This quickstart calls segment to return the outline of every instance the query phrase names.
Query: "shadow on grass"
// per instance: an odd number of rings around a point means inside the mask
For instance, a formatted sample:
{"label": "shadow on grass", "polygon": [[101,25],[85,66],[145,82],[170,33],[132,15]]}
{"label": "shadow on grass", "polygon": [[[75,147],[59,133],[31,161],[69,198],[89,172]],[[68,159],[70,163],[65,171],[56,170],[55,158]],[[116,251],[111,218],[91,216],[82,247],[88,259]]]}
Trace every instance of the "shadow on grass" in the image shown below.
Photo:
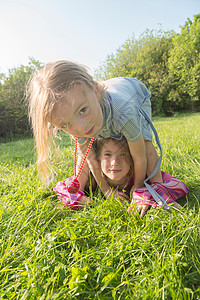
{"label": "shadow on grass", "polygon": [[167,122],[171,120],[177,119],[181,120],[179,119],[185,119],[183,118],[192,116],[194,117],[200,115],[200,112],[191,112],[193,111],[185,113],[180,112],[176,112],[173,116],[153,116],[152,121]]}

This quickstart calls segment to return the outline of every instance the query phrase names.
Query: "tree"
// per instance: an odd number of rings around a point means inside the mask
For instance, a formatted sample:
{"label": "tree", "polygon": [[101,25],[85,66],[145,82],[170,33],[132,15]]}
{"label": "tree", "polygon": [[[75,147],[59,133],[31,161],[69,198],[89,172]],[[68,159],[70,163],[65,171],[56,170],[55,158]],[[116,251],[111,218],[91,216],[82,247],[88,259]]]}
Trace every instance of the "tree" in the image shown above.
{"label": "tree", "polygon": [[189,18],[181,29],[181,33],[176,35],[173,39],[173,46],[170,52],[169,65],[169,69],[170,73],[171,81],[174,85],[174,89],[172,89],[169,98],[173,101],[178,102],[178,98],[181,106],[186,108],[188,107],[194,109],[195,107],[195,102],[200,99],[200,34],[200,14],[194,16],[194,21],[192,22]]}
{"label": "tree", "polygon": [[135,59],[138,51],[138,41],[133,37],[126,40],[124,44],[116,50],[116,53],[112,53],[108,55],[106,59],[99,68],[95,70],[95,77],[100,80],[104,80],[115,77],[124,76],[130,76],[130,74],[132,70],[132,63]]}
{"label": "tree", "polygon": [[147,30],[140,36],[139,43],[139,50],[136,57],[135,61],[133,63],[133,67],[130,76],[135,77],[142,81],[147,87],[150,91],[152,95],[151,101],[153,113],[164,113],[168,114],[171,110],[170,105],[166,101],[170,88],[168,80],[168,68],[167,64],[172,43],[171,43],[174,32],[165,32],[161,30],[156,31],[154,30]]}
{"label": "tree", "polygon": [[19,135],[30,135],[30,131],[27,113],[27,109],[26,105],[23,100],[25,91],[26,85],[33,71],[37,69],[41,68],[42,64],[31,57],[27,67],[22,65],[20,67],[11,69],[8,70],[8,75],[1,74],[0,79],[0,137],[6,138],[10,136]]}
{"label": "tree", "polygon": [[170,102],[167,102],[167,97],[170,91],[170,87],[168,79],[168,66],[167,64],[169,56],[169,52],[172,46],[172,38],[174,34],[173,32],[165,32],[161,30],[156,31],[154,30],[146,30],[137,40],[133,38],[126,41],[116,52],[116,54],[109,55],[104,63],[95,73],[96,77],[100,79],[107,79],[113,77],[124,76],[131,77],[135,77],[142,81],[148,88],[152,94],[152,104],[153,112],[156,113],[164,112],[169,113],[171,109],[170,106]]}

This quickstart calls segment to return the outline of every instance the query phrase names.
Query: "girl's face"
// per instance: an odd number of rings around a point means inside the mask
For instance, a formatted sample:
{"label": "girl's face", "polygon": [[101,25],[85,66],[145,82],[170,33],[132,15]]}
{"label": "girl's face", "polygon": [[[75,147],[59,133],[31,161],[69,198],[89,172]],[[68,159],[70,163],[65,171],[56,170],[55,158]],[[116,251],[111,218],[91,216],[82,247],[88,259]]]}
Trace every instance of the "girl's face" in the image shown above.
{"label": "girl's face", "polygon": [[107,142],[106,142],[101,151],[100,157],[101,169],[104,174],[112,181],[111,183],[115,185],[119,185],[126,177],[129,172],[131,163],[131,159],[128,150],[125,146],[120,145],[120,142],[116,144],[116,143],[111,140]]}
{"label": "girl's face", "polygon": [[96,137],[100,132],[102,128],[103,120],[102,110],[100,104],[101,96],[100,92],[96,89],[93,90],[84,84],[79,84],[71,90],[66,92],[61,100],[57,103],[55,105],[52,112],[50,123],[56,127],[61,129],[71,135],[79,137],[84,137],[89,138]]}

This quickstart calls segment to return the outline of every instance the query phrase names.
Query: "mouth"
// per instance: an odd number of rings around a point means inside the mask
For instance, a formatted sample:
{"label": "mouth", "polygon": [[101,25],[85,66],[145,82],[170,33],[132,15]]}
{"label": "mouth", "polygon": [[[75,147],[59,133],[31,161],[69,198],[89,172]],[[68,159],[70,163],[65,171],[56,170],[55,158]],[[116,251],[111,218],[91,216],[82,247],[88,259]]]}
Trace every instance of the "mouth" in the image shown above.
{"label": "mouth", "polygon": [[121,172],[121,170],[117,170],[113,169],[115,170],[111,170],[109,171],[113,173],[117,173]]}
{"label": "mouth", "polygon": [[86,131],[86,135],[91,135],[92,134],[94,130],[94,125],[87,133]]}

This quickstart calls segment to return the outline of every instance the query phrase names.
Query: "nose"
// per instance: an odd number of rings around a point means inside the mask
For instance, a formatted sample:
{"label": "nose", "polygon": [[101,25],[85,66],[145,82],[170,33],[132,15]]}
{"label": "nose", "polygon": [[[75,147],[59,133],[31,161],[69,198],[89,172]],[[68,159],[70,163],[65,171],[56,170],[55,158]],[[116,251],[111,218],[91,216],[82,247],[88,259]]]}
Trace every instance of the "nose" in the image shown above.
{"label": "nose", "polygon": [[119,157],[118,155],[113,155],[111,162],[111,164],[114,165],[112,166],[119,165],[120,162]]}

